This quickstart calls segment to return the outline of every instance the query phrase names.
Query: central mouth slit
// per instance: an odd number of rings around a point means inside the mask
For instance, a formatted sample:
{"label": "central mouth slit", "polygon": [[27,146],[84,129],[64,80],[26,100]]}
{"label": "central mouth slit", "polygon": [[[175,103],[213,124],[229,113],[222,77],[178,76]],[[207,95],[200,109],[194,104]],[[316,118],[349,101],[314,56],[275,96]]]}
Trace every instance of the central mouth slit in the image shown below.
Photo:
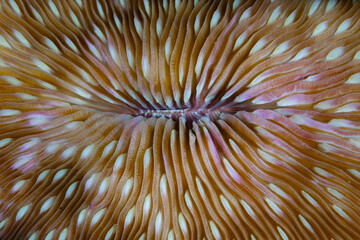
{"label": "central mouth slit", "polygon": [[137,116],[141,116],[149,118],[154,117],[165,117],[170,119],[177,120],[182,117],[188,121],[195,121],[201,118],[202,117],[207,117],[211,119],[213,119],[219,116],[223,112],[217,109],[194,109],[188,108],[186,109],[159,109],[145,110],[141,110],[135,115]]}
{"label": "central mouth slit", "polygon": [[177,120],[183,118],[187,121],[191,122],[196,121],[202,118],[202,117],[206,117],[213,121],[218,119],[222,114],[235,114],[244,111],[248,112],[252,112],[259,109],[272,109],[277,108],[272,104],[264,104],[257,106],[253,104],[245,103],[238,104],[222,104],[219,106],[208,106],[204,107],[194,106],[186,108],[170,109],[138,109],[130,115],[137,116],[142,116],[147,118],[151,118],[153,117],[157,118],[164,117],[170,119]]}

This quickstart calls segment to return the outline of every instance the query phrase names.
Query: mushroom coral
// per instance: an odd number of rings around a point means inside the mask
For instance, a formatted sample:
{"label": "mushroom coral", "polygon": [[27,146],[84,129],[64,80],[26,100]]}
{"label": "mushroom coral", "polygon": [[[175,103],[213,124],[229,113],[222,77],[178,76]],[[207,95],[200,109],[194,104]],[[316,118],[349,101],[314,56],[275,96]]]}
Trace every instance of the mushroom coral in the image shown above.
{"label": "mushroom coral", "polygon": [[0,239],[250,239],[360,239],[360,3],[353,1],[297,1],[153,0],[0,0]]}

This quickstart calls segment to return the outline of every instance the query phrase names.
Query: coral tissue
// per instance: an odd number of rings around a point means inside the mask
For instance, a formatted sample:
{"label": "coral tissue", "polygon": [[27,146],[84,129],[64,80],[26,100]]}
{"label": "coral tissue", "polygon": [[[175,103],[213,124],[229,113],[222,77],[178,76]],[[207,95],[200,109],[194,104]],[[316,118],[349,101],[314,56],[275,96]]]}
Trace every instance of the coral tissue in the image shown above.
{"label": "coral tissue", "polygon": [[70,239],[188,239],[297,240],[302,239],[351,240],[360,239],[360,7],[358,1],[224,0],[0,0],[0,240],[25,239],[33,240]]}

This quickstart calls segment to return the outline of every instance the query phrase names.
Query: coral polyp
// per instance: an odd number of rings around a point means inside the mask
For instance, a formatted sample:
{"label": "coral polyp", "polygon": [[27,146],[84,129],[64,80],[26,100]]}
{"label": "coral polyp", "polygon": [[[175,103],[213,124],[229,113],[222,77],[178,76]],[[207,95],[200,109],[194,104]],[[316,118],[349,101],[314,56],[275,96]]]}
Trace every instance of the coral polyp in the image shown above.
{"label": "coral polyp", "polygon": [[355,1],[311,1],[169,0],[0,0],[0,239],[108,239],[258,239],[360,239],[360,4]]}

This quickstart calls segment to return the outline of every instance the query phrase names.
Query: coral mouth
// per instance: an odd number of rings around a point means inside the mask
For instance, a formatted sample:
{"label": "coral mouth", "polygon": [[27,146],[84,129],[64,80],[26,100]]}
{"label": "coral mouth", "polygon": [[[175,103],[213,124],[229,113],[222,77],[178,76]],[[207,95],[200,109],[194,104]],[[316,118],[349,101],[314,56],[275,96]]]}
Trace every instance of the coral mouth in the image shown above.
{"label": "coral mouth", "polygon": [[129,114],[135,117],[142,116],[148,118],[159,118],[163,117],[177,121],[182,118],[187,122],[195,122],[203,117],[205,117],[212,121],[216,121],[223,114],[228,114],[233,115],[243,111],[248,112],[252,112],[258,110],[270,109],[268,110],[281,109],[273,104],[261,104],[257,105],[247,101],[243,103],[236,103],[229,101],[225,102],[218,102],[217,104],[213,103],[209,105],[205,105],[201,106],[200,104],[185,108],[161,109],[143,109],[133,109],[133,113]]}
{"label": "coral mouth", "polygon": [[188,108],[190,109],[176,109],[174,110],[170,109],[148,110],[140,110],[137,116],[142,116],[150,118],[151,117],[163,117],[175,120],[177,120],[182,117],[183,118],[188,121],[195,121],[204,116],[205,116],[213,120],[218,117],[221,113],[221,111],[214,109],[216,110],[208,109],[194,109]]}

